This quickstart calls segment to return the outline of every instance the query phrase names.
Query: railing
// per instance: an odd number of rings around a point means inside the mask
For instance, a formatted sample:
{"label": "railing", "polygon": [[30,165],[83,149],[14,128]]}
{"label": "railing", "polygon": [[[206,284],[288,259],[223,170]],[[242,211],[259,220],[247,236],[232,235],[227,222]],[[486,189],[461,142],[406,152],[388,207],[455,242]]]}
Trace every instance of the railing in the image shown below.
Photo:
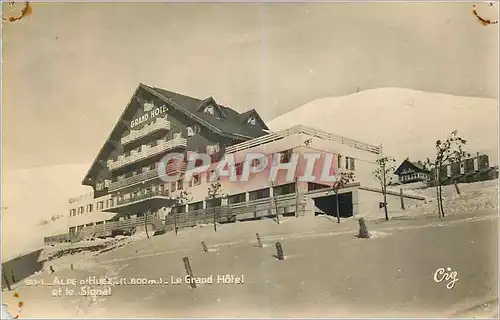
{"label": "railing", "polygon": [[52,236],[44,237],[44,244],[46,245],[50,245],[58,243],[64,243],[70,241],[70,235],[68,234],[59,234],[61,235],[56,235]]}
{"label": "railing", "polygon": [[257,146],[282,139],[293,134],[307,134],[307,135],[322,139],[336,142],[365,151],[377,154],[381,154],[381,148],[376,146],[365,143],[352,139],[347,138],[320,130],[300,125],[298,125],[291,128],[273,133],[237,144],[226,148],[226,153],[233,153],[251,148]]}
{"label": "railing", "polygon": [[[58,235],[44,238],[45,244],[52,244],[70,241],[79,241],[92,238],[112,236],[115,231],[124,231],[132,234],[135,228],[146,225],[153,225],[153,230],[159,230],[164,228],[167,230],[174,230],[177,225],[177,228],[191,227],[200,224],[204,224],[213,223],[215,213],[216,222],[221,223],[233,222],[238,220],[255,219],[263,217],[272,217],[276,216],[276,211],[281,214],[290,213],[297,215],[297,211],[305,210],[305,204],[297,201],[295,194],[279,195],[278,197],[261,199],[246,202],[187,212],[188,213],[172,213],[167,216],[164,225],[155,215],[150,215],[115,221],[108,221],[104,223],[84,227],[76,233]],[[147,195],[151,196],[152,192]]]}
{"label": "railing", "polygon": [[169,191],[167,190],[158,190],[154,191],[151,191],[147,193],[143,193],[139,195],[124,199],[118,200],[117,199],[116,206],[117,206],[130,203],[150,198],[157,196],[161,196],[168,197],[169,195]]}
{"label": "railing", "polygon": [[[128,187],[141,182],[159,177],[160,177],[158,168],[150,170],[141,173],[134,176],[129,177],[119,181],[112,182],[108,188],[109,192],[115,191],[122,188]],[[165,166],[165,173],[168,175],[175,173],[182,173],[186,171],[187,163],[180,161],[174,161]]]}
{"label": "railing", "polygon": [[128,165],[133,163],[147,158],[162,152],[172,149],[176,147],[187,147],[187,140],[181,137],[177,137],[167,141],[161,140],[160,139],[157,145],[153,147],[147,146],[143,146],[141,151],[133,153],[129,157],[122,156],[118,156],[118,160],[115,161],[111,160],[108,161],[108,166],[110,170],[115,170],[120,167]]}
{"label": "railing", "polygon": [[192,211],[185,213],[171,213],[165,219],[165,226],[167,230],[174,230],[175,227],[180,228],[191,227],[196,225],[213,223],[215,217],[216,223],[224,223],[233,222],[237,220],[257,219],[264,217],[272,217],[276,215],[276,207],[279,214],[294,212],[296,216],[298,211],[305,210],[305,203],[299,202],[299,210],[296,209],[297,203],[295,193],[286,195],[276,196],[276,205],[273,198],[260,199],[246,202],[215,207]]}
{"label": "railing", "polygon": [[[132,234],[134,229],[135,228],[146,225],[153,225],[155,229],[150,231],[163,229],[163,223],[158,218],[153,215],[148,215],[146,216],[138,217],[115,221],[109,221],[105,223],[93,225],[94,226],[85,227],[80,231],[76,233],[61,235],[59,236],[70,241],[79,241],[92,238],[105,237],[112,236],[115,231],[124,231]],[[50,236],[43,239],[47,243],[52,240]],[[60,242],[52,242],[56,244]]]}
{"label": "railing", "polygon": [[123,145],[127,144],[144,136],[148,135],[153,132],[156,131],[164,129],[165,130],[170,130],[170,122],[163,118],[157,118],[154,122],[149,124],[142,128],[138,130],[131,130],[129,134],[130,135],[125,136],[121,138],[121,144]]}
{"label": "railing", "polygon": [[111,192],[121,188],[129,186],[146,180],[151,179],[158,177],[158,173],[157,169],[153,169],[155,170],[150,170],[122,180],[114,182],[111,183],[108,189],[110,193]]}

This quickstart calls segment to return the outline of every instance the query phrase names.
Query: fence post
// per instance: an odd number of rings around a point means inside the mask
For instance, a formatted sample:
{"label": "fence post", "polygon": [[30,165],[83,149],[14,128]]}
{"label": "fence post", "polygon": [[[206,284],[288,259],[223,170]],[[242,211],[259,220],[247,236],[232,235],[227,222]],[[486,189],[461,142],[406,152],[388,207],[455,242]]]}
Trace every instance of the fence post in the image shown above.
{"label": "fence post", "polygon": [[404,210],[405,210],[404,199],[403,193],[403,189],[401,187],[400,190],[400,195],[401,209]]}
{"label": "fence post", "polygon": [[278,260],[284,260],[284,257],[283,250],[282,246],[280,242],[276,242],[275,247],[276,245],[277,253]]}
{"label": "fence post", "polygon": [[11,270],[11,276],[13,285],[15,282],[16,284],[14,269]]}
{"label": "fence post", "polygon": [[205,253],[208,252],[208,249],[205,243],[203,242],[201,242],[201,243],[203,250]]}
{"label": "fence post", "polygon": [[370,235],[368,231],[365,223],[364,218],[359,218],[361,219],[358,219],[360,229],[359,230],[358,238],[366,238],[364,239],[370,238]]}
{"label": "fence post", "polygon": [[256,237],[258,242],[258,247],[262,248],[262,245],[260,237],[258,233],[256,233]]}
{"label": "fence post", "polygon": [[196,283],[193,282],[193,275],[191,267],[189,261],[188,257],[184,257],[183,260],[186,272],[189,277],[190,281],[190,284],[192,288],[196,288]]}
{"label": "fence post", "polygon": [[8,278],[6,275],[4,270],[2,266],[2,275],[9,291],[12,291]]}

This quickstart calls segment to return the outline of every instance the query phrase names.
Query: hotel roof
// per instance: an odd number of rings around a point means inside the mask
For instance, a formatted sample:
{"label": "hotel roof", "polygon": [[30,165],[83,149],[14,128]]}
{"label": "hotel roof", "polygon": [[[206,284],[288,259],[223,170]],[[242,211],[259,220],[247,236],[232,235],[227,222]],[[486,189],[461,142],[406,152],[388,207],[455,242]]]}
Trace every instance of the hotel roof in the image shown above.
{"label": "hotel roof", "polygon": [[[221,136],[233,138],[239,141],[243,141],[266,135],[268,128],[255,109],[250,110],[241,114],[231,108],[218,104],[213,97],[209,97],[203,100],[158,88],[140,83],[134,93],[127,106],[114,127],[85,176],[82,182],[83,185],[91,185],[91,176],[97,169],[106,166],[106,160],[114,149],[119,147],[119,142],[123,132],[127,130],[129,122],[137,110],[137,104],[133,103],[138,97],[139,90],[144,90],[162,101],[169,106],[183,113],[190,118],[217,134]],[[218,112],[216,116],[205,113],[202,108],[211,104],[216,107]],[[245,122],[253,115],[261,126],[254,126]]]}

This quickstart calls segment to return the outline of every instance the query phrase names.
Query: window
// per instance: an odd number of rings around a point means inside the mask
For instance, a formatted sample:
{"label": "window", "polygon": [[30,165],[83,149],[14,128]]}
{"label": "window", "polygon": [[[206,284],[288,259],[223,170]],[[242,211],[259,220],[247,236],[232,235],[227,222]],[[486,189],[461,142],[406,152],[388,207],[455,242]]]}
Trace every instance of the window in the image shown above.
{"label": "window", "polygon": [[465,164],[466,163],[462,162],[460,164],[460,173],[461,175],[465,174]]}
{"label": "window", "polygon": [[97,182],[96,186],[96,190],[99,191],[103,190],[104,189],[104,185],[103,182]]}
{"label": "window", "polygon": [[213,171],[209,171],[207,174],[207,181],[208,183],[215,182],[216,180],[216,173],[214,169]]}
{"label": "window", "polygon": [[353,171],[355,170],[355,158],[349,158],[350,160],[350,165],[349,163],[350,168],[349,169]]}
{"label": "window", "polygon": [[209,208],[220,207],[222,203],[222,199],[220,198],[214,198],[216,199],[212,199],[206,200],[206,208]]}
{"label": "window", "polygon": [[260,160],[258,159],[252,159],[251,167],[254,168],[259,168],[260,166]]}
{"label": "window", "polygon": [[185,205],[181,205],[183,206],[174,207],[172,210],[173,213],[182,213],[186,212],[186,207]]}
{"label": "window", "polygon": [[220,155],[219,153],[215,153],[210,155],[211,163],[216,163],[220,161]]}
{"label": "window", "polygon": [[100,208],[101,210],[104,209],[104,201],[100,201],[99,204],[100,204]]}
{"label": "window", "polygon": [[232,195],[228,197],[228,203],[230,204],[234,204],[244,202],[246,201],[246,198],[245,193],[239,193],[241,194]]}
{"label": "window", "polygon": [[214,107],[210,105],[211,106],[207,106],[204,108],[204,112],[211,115],[214,115]]}
{"label": "window", "polygon": [[256,118],[254,117],[250,117],[247,121],[247,123],[252,124],[250,125],[255,125],[256,123]]}
{"label": "window", "polygon": [[195,135],[195,133],[192,127],[187,127],[187,136],[190,137]]}
{"label": "window", "polygon": [[479,160],[478,158],[474,158],[473,163],[475,172],[476,171],[480,170],[479,169],[479,163],[478,159]]}
{"label": "window", "polygon": [[172,182],[171,185],[171,192],[175,192],[176,190],[177,183],[176,182]]}
{"label": "window", "polygon": [[84,208],[82,205],[80,208],[79,206],[79,210],[78,214],[83,214],[84,212]]}
{"label": "window", "polygon": [[249,193],[249,199],[250,201],[259,199],[268,198],[269,196],[269,188],[264,188],[266,189],[257,190]]}
{"label": "window", "polygon": [[183,188],[183,180],[181,180],[183,179],[179,180],[177,184],[177,188],[178,190],[182,190]]}
{"label": "window", "polygon": [[206,153],[209,155],[211,155],[219,152],[220,151],[220,147],[218,143],[217,144],[211,145],[207,145],[206,149]]}
{"label": "window", "polygon": [[236,176],[240,176],[242,175],[243,167],[243,163],[239,163],[235,165],[235,168]]}
{"label": "window", "polygon": [[188,205],[188,211],[193,211],[202,210],[203,208],[203,202],[201,201],[199,202],[193,203]]}
{"label": "window", "polygon": [[340,169],[342,168],[341,163],[342,165],[342,155],[339,154],[337,157],[338,167]]}
{"label": "window", "polygon": [[194,174],[192,177],[192,185],[195,186],[200,185],[201,183],[200,174],[198,173],[199,174]]}
{"label": "window", "polygon": [[295,185],[294,183],[290,183],[292,184],[288,184],[279,186],[273,188],[273,192],[274,196],[276,196],[288,194],[295,193]]}
{"label": "window", "polygon": [[289,162],[291,158],[292,150],[285,150],[287,151],[280,152],[280,163],[287,163]]}
{"label": "window", "polygon": [[[345,157],[345,169],[350,170],[355,170],[355,159],[350,157]],[[341,168],[340,163],[340,155],[339,158],[339,169]]]}

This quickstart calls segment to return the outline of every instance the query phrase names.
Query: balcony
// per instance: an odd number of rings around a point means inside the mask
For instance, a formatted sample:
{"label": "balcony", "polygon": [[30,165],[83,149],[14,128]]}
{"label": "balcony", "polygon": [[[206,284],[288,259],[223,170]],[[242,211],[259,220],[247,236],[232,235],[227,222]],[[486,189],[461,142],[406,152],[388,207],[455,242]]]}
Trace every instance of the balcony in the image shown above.
{"label": "balcony", "polygon": [[125,145],[131,142],[148,135],[153,132],[161,130],[170,130],[170,122],[163,118],[158,118],[153,122],[145,126],[141,129],[137,130],[131,130],[129,134],[121,139],[121,145]]}
{"label": "balcony", "polygon": [[[139,183],[159,177],[158,168],[146,171],[131,177],[126,178],[122,180],[111,183],[109,187],[109,192],[116,191],[116,190],[131,186],[135,184]],[[186,162],[176,161],[169,163],[166,167],[166,171],[167,175],[178,173],[182,173],[186,171]]]}
{"label": "balcony", "polygon": [[169,191],[167,190],[155,190],[157,191],[152,191],[135,196],[130,196],[132,197],[122,199],[118,199],[116,203],[116,206],[132,203],[151,198],[156,197],[169,197]]}
{"label": "balcony", "polygon": [[126,187],[151,179],[158,177],[158,174],[157,169],[152,170],[146,171],[131,177],[126,178],[122,180],[114,182],[112,182],[108,188],[109,192],[115,191],[122,188]]}
{"label": "balcony", "polygon": [[126,166],[131,164],[148,158],[152,156],[157,155],[163,152],[171,150],[177,147],[187,147],[187,140],[181,137],[177,137],[167,141],[163,140],[158,140],[158,144],[152,147],[150,146],[142,146],[142,150],[140,152],[132,151],[131,155],[127,157],[123,155],[119,156],[116,161],[108,160],[108,166],[110,170],[115,170],[121,167]]}

